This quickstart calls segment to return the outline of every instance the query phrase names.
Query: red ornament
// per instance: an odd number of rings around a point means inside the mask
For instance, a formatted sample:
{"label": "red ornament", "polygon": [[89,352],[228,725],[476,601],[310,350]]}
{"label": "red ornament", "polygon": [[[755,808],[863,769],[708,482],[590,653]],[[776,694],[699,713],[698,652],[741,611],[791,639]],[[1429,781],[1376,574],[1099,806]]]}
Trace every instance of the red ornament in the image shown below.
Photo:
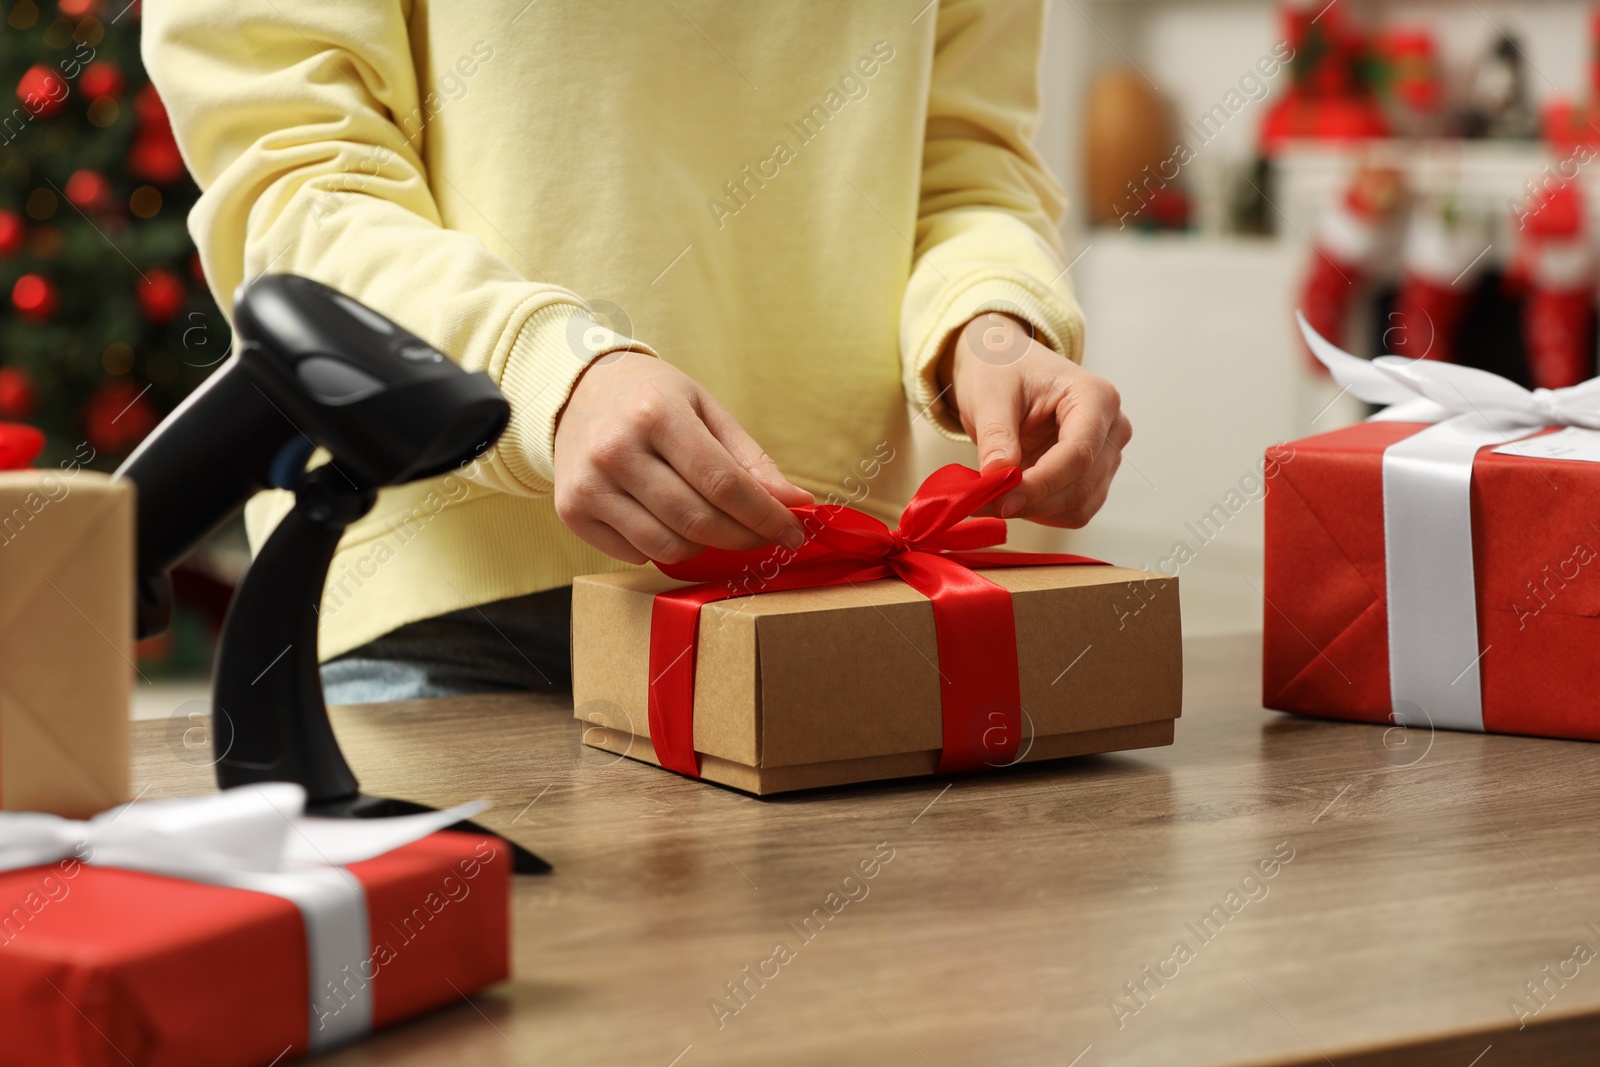
{"label": "red ornament", "polygon": [[127,158],[128,169],[135,176],[159,185],[169,185],[179,180],[184,174],[183,161],[171,129],[166,111],[153,85],[147,85],[136,94],[134,104],[139,120],[139,129]]}
{"label": "red ornament", "polygon": [[0,210],[0,257],[10,257],[22,250],[27,238],[26,226],[20,216],[10,211]]}
{"label": "red ornament", "polygon": [[58,305],[57,291],[53,283],[41,276],[34,274],[25,274],[16,281],[11,294],[12,303],[22,317],[36,321],[48,320],[55,312]]}
{"label": "red ornament", "polygon": [[125,80],[122,72],[116,64],[106,60],[99,60],[88,65],[79,77],[79,87],[88,97],[115,97],[121,94],[125,87]]}
{"label": "red ornament", "polygon": [[0,417],[15,419],[27,418],[33,411],[36,405],[37,397],[31,377],[27,372],[19,368],[7,367],[0,367]]}
{"label": "red ornament", "polygon": [[153,84],[147,84],[135,95],[135,109],[142,126],[169,126],[169,121],[165,107]]}
{"label": "red ornament", "polygon": [[146,272],[143,280],[136,284],[136,294],[142,314],[150,321],[158,324],[168,322],[179,312],[186,297],[186,289],[180,277],[174,272],[163,269],[153,269]]}
{"label": "red ornament", "polygon": [[118,379],[103,386],[91,397],[84,409],[84,427],[86,440],[95,450],[115,454],[128,450],[141,441],[158,424],[156,413],[146,400],[141,387],[128,379]]}
{"label": "red ornament", "polygon": [[169,128],[162,127],[144,129],[137,135],[127,157],[127,165],[130,173],[137,177],[158,185],[172,185],[184,175],[183,161]]}
{"label": "red ornament", "polygon": [[63,14],[73,18],[79,18],[98,11],[100,5],[99,0],[59,0],[58,7]]}
{"label": "red ornament", "polygon": [[0,470],[15,470],[28,468],[42,449],[45,441],[43,433],[35,427],[11,423],[0,423]]}
{"label": "red ornament", "polygon": [[70,92],[68,84],[55,69],[45,64],[37,64],[27,70],[19,81],[16,92],[17,97],[28,111],[38,118],[48,118],[58,112],[65,103]]}
{"label": "red ornament", "polygon": [[103,207],[110,199],[110,184],[103,174],[90,170],[80,170],[73,173],[66,183],[64,192],[70,202],[82,209],[91,210]]}

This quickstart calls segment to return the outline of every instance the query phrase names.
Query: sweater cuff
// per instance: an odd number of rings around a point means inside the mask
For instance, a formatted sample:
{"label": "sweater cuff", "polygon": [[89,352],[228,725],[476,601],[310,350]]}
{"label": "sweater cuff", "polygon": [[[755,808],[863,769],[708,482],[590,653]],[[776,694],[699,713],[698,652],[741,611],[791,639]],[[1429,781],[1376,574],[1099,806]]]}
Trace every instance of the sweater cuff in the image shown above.
{"label": "sweater cuff", "polygon": [[497,384],[511,405],[511,418],[496,447],[505,468],[523,490],[534,496],[553,492],[554,435],[557,421],[581,375],[596,361],[616,352],[631,351],[658,356],[649,346],[604,327],[580,304],[560,302],[542,307],[522,323]]}
{"label": "sweater cuff", "polygon": [[941,395],[936,373],[940,357],[965,325],[980,314],[997,311],[1017,317],[1030,325],[1037,341],[1075,362],[1081,362],[1084,326],[1082,313],[1073,297],[1045,287],[1032,277],[986,275],[952,294],[927,335],[912,353],[907,393],[919,412],[926,412],[937,429],[945,436],[961,442],[969,442],[947,394]]}

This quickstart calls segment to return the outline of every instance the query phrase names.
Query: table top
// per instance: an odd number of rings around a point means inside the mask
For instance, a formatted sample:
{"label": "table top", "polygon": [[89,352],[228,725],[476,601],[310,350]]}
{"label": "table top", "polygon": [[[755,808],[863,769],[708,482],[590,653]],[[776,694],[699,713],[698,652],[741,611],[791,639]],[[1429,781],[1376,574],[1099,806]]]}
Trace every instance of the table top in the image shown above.
{"label": "table top", "polygon": [[[516,881],[512,981],[325,1059],[337,1064],[820,1064],[1296,1065],[1488,1067],[1592,1063],[1600,1014],[1600,745],[1319,722],[1260,709],[1258,638],[1235,637],[1188,643],[1185,710],[1173,747],[1025,766],[979,776],[903,781],[756,799],[586,747],[568,701],[534,696],[467,698],[335,709],[335,729],[366,791],[444,805],[487,793],[497,805],[479,820],[550,859],[555,873]],[[210,778],[165,722],[136,723],[136,787],[150,797],[204,792]]]}

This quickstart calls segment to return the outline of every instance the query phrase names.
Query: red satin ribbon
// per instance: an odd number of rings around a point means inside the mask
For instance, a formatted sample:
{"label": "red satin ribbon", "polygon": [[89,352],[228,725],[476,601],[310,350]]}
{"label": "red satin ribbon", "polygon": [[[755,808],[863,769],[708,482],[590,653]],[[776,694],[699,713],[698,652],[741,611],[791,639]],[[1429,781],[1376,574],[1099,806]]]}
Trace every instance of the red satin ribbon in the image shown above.
{"label": "red satin ribbon", "polygon": [[809,538],[797,551],[776,546],[749,553],[707,549],[683,563],[656,565],[670,577],[701,583],[658,594],[653,600],[650,644],[648,714],[651,741],[661,766],[698,778],[699,760],[693,746],[693,704],[700,607],[716,601],[758,593],[831,586],[898,577],[932,601],[941,685],[943,747],[937,771],[946,773],[1002,766],[1015,760],[1022,727],[1015,627],[1010,593],[970,568],[1054,565],[1105,565],[1100,561],[1077,555],[975,551],[1004,543],[1007,524],[1000,518],[970,516],[1017,485],[1022,473],[1013,467],[982,474],[953,463],[931,474],[908,504],[895,531],[869,515],[844,506],[806,506],[792,509]]}

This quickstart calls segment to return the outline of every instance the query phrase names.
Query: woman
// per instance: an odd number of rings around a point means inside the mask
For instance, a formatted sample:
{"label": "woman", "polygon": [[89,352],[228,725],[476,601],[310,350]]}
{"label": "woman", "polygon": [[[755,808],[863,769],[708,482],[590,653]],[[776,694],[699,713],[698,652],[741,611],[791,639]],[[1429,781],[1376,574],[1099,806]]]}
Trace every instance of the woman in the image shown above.
{"label": "woman", "polygon": [[[1022,487],[999,505],[1002,514],[1076,528],[1100,507],[1131,431],[1111,385],[1078,367],[1084,332],[1057,235],[1064,199],[1033,148],[1043,4],[1037,0],[737,2],[730,0],[512,0],[463,4],[354,0],[148,0],[143,52],[203,195],[189,222],[219,303],[243,280],[268,270],[303,274],[350,293],[499,383],[514,411],[507,433],[484,460],[440,480],[389,490],[343,543],[330,576],[320,643],[332,703],[566,684],[568,587],[574,575],[690,556],[704,545],[744,549],[803,536],[788,507],[831,495],[891,518],[914,484],[906,449],[912,420],[926,416],[948,436],[976,439],[982,466],[1023,465]],[[281,492],[254,500],[248,516],[256,544],[289,507]]]}

